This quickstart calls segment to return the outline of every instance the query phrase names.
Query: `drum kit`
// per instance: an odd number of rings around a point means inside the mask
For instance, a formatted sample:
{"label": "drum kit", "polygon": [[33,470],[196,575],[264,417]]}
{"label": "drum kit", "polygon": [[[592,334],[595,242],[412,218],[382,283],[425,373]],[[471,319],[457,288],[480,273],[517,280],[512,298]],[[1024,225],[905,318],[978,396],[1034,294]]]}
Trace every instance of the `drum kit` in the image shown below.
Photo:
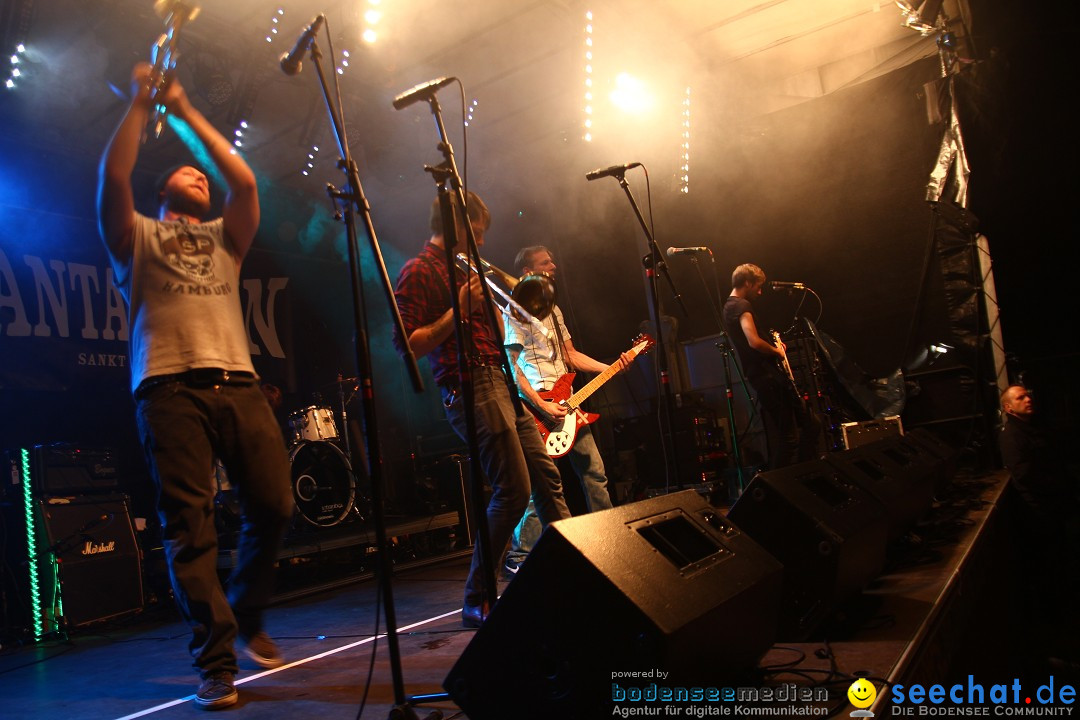
{"label": "drum kit", "polygon": [[315,528],[335,527],[354,515],[362,519],[358,505],[357,491],[347,434],[347,418],[346,407],[351,398],[346,396],[347,386],[357,379],[340,377],[336,382],[341,403],[342,428],[345,432],[339,433],[335,412],[331,407],[319,404],[305,407],[288,415],[288,423],[291,434],[289,452],[291,480],[298,517]]}
{"label": "drum kit", "polygon": [[[291,413],[287,418],[291,435],[289,452],[293,492],[298,515],[307,523],[318,528],[333,527],[343,522],[353,514],[359,515],[357,492],[347,432],[339,433],[335,409],[320,403],[321,395],[315,395],[317,403]],[[516,313],[519,317],[545,331],[541,321],[549,315],[554,305],[555,287],[553,277],[546,273],[534,273],[518,279],[483,262],[485,279],[496,292],[504,298],[503,311]],[[355,391],[356,378],[344,378],[339,375],[336,385],[340,402],[341,428],[347,428],[346,408],[352,397],[346,393]],[[513,293],[508,294],[488,279],[493,275],[504,281]],[[458,262],[475,272],[463,257],[459,255]]]}

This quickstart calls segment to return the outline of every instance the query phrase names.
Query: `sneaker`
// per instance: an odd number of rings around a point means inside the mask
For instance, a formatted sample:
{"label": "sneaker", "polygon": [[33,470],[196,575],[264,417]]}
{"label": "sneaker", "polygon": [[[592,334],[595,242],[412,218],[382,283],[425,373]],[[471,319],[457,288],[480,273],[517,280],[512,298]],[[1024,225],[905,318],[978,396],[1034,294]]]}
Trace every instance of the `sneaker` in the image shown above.
{"label": "sneaker", "polygon": [[510,580],[516,575],[525,559],[523,558],[513,558],[507,557],[503,567],[503,574],[505,579]]}
{"label": "sneaker", "polygon": [[218,672],[209,676],[202,681],[194,697],[195,704],[204,709],[217,709],[234,705],[238,700],[238,693],[235,687],[233,674],[228,672]]}
{"label": "sneaker", "polygon": [[282,666],[285,661],[280,649],[265,631],[260,631],[244,641],[244,653],[260,667],[270,669]]}

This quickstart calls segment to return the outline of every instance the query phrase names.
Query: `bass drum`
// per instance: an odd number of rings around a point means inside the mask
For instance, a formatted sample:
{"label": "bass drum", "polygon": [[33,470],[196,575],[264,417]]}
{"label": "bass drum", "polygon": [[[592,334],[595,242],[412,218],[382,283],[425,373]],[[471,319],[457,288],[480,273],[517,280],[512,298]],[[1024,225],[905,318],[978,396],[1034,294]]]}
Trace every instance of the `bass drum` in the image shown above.
{"label": "bass drum", "polygon": [[338,447],[328,442],[303,442],[294,446],[290,451],[291,477],[297,513],[310,525],[322,528],[333,527],[345,520],[353,509],[355,500],[355,483],[350,463]]}

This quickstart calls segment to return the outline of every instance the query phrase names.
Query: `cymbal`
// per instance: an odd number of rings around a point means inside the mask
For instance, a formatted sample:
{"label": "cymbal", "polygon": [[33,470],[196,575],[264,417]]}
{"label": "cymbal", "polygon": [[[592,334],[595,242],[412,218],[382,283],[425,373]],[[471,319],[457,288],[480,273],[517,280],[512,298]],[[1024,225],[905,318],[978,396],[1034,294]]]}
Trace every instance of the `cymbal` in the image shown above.
{"label": "cymbal", "polygon": [[360,382],[358,377],[342,377],[341,379],[330,382],[318,387],[322,388],[337,387],[349,384],[355,385]]}

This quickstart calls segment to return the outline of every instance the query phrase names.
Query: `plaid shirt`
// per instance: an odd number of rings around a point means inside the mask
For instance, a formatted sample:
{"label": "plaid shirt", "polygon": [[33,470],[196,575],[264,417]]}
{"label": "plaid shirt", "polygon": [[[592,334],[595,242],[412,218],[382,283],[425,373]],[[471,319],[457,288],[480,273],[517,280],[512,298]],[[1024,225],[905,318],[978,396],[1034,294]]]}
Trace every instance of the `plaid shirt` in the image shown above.
{"label": "plaid shirt", "polygon": [[[429,242],[418,256],[407,261],[400,272],[396,284],[395,295],[406,333],[410,335],[417,329],[433,323],[451,307],[451,300],[446,261],[444,249]],[[498,365],[502,362],[499,342],[486,321],[482,306],[473,307],[466,324],[466,340],[471,346],[467,354],[470,366],[487,365]],[[449,337],[428,354],[436,383],[440,385],[457,384],[457,345],[456,332],[452,332]],[[395,331],[393,341],[399,354],[404,354],[406,341]],[[464,273],[455,267],[458,286],[465,281]]]}

